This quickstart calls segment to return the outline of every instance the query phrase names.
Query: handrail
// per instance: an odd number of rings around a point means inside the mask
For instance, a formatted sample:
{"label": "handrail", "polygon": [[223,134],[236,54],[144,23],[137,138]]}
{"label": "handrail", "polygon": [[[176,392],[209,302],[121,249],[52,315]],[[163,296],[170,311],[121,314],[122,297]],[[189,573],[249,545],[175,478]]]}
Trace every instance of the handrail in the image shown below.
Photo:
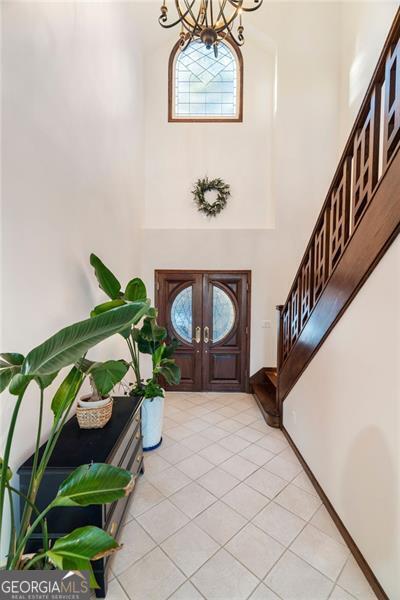
{"label": "handrail", "polygon": [[400,141],[400,8],[395,17],[368,88],[335,173],[333,179],[285,303],[281,309],[280,340],[278,347],[278,366],[283,370],[288,359],[295,351],[298,340],[343,256],[360,223],[368,211],[378,185],[387,172],[394,157]]}

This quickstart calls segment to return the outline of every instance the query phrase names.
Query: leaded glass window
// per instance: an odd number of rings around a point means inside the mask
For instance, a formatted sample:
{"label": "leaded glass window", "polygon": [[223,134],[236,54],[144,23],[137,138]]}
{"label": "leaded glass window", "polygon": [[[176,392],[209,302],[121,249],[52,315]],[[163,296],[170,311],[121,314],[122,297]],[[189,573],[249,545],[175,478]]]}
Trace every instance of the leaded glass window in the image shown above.
{"label": "leaded glass window", "polygon": [[172,120],[241,120],[241,64],[238,58],[237,50],[233,50],[228,42],[220,42],[218,46],[218,53],[216,57],[213,48],[208,49],[202,41],[194,39],[186,49],[177,48],[173,65],[170,84],[172,94],[170,110]]}
{"label": "leaded glass window", "polygon": [[233,303],[228,294],[217,286],[213,286],[213,294],[212,298],[213,310],[213,343],[217,342],[224,338],[233,328],[235,320],[235,308]]}
{"label": "leaded glass window", "polygon": [[172,303],[171,312],[171,318],[172,324],[177,334],[183,339],[188,342],[192,342],[192,287],[190,286],[179,292]]}

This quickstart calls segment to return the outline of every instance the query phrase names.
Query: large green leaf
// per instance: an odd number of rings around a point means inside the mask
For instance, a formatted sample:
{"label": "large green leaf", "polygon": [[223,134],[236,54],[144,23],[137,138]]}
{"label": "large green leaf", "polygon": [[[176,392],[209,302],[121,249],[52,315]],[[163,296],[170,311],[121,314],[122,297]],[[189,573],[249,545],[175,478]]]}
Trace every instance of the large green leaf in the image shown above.
{"label": "large green leaf", "polygon": [[146,287],[143,281],[139,278],[134,278],[127,284],[124,296],[127,300],[132,301],[143,301],[147,299],[147,294]]}
{"label": "large green leaf", "polygon": [[28,375],[45,375],[50,374],[76,362],[93,346],[114,334],[125,329],[129,325],[138,322],[146,311],[149,304],[137,302],[118,307],[92,318],[71,325],[63,329],[29,352],[22,365],[21,372]]}
{"label": "large green leaf", "polygon": [[173,355],[174,355],[177,348],[179,347],[180,343],[177,339],[173,339],[169,344],[165,344],[164,347],[163,358],[170,359],[171,359]]}
{"label": "large green leaf", "polygon": [[93,526],[86,526],[74,530],[71,533],[56,540],[50,550],[45,553],[47,557],[57,568],[67,570],[88,570],[91,576],[90,587],[98,587],[94,578],[90,560],[97,560],[106,556],[119,550],[121,546],[108,534],[100,528]]}
{"label": "large green leaf", "polygon": [[133,488],[134,480],[132,473],[111,465],[99,463],[89,465],[83,465],[74,470],[67,479],[63,481],[59,488],[57,495],[53,502],[53,506],[87,506],[95,504],[103,504],[112,502],[129,494]]}
{"label": "large green leaf", "polygon": [[94,268],[96,277],[98,281],[100,288],[113,300],[120,296],[121,289],[121,285],[117,278],[114,275],[95,254],[92,253],[90,256],[90,263]]}
{"label": "large green leaf", "polygon": [[91,375],[98,391],[102,395],[107,395],[117,383],[121,381],[126,374],[129,368],[129,363],[121,359],[119,360],[111,360],[103,362],[96,362],[83,358],[78,361],[76,366],[84,373],[87,375]]}
{"label": "large green leaf", "polygon": [[154,341],[160,342],[166,339],[167,335],[167,332],[166,328],[159,326],[154,318],[146,317],[143,322],[143,325],[140,331],[141,337],[148,341]]}
{"label": "large green leaf", "polygon": [[90,316],[93,317],[108,311],[119,306],[126,304],[126,302],[122,299],[115,299],[117,300],[112,300],[98,305],[91,311]]}
{"label": "large green leaf", "polygon": [[19,373],[24,357],[22,354],[16,353],[2,353],[0,356],[0,393],[4,391],[8,386],[15,375]]}
{"label": "large green leaf", "polygon": [[140,336],[137,342],[138,346],[139,352],[143,354],[147,354],[151,355],[153,352],[155,348],[153,343],[146,340]]}
{"label": "large green leaf", "polygon": [[19,373],[13,374],[13,376],[9,385],[9,392],[14,395],[18,396],[24,393],[30,382],[33,378],[32,376]]}
{"label": "large green leaf", "polygon": [[173,385],[178,385],[180,381],[180,375],[181,377],[180,369],[175,363],[175,361],[168,359],[164,359],[166,360],[161,361],[161,364],[157,371],[158,374],[164,377],[168,384]]}
{"label": "large green leaf", "polygon": [[155,367],[159,366],[163,356],[165,344],[160,344],[154,351],[152,356],[153,366]]}
{"label": "large green leaf", "polygon": [[153,354],[166,338],[167,336],[167,331],[164,327],[158,326],[154,318],[146,316],[140,329],[136,339],[138,346],[140,352],[144,354]]}
{"label": "large green leaf", "polygon": [[158,315],[158,311],[157,309],[153,307],[149,307],[148,311],[147,312],[146,316],[152,319],[156,319]]}
{"label": "large green leaf", "polygon": [[62,382],[59,387],[54,396],[51,404],[51,408],[55,416],[63,414],[71,405],[74,401],[79,391],[83,381],[84,375],[78,368],[74,366]]}
{"label": "large green leaf", "polygon": [[104,396],[110,392],[116,384],[120,382],[126,374],[129,368],[129,364],[122,360],[110,360],[102,363],[96,363],[93,367],[90,372],[99,393]]}
{"label": "large green leaf", "polygon": [[9,364],[9,365],[18,366],[22,365],[24,358],[23,354],[17,353],[1,353],[0,355],[0,359],[5,362]]}
{"label": "large green leaf", "polygon": [[17,367],[11,367],[9,366],[5,363],[1,363],[0,366],[0,393],[4,391],[8,386],[14,375],[18,373],[19,368]]}
{"label": "large green leaf", "polygon": [[84,559],[77,557],[64,556],[53,553],[50,559],[57,567],[56,562],[60,562],[58,568],[62,570],[73,571],[87,571],[89,574],[89,585],[91,589],[97,589],[100,587],[97,582],[94,573],[93,569],[92,564],[89,559]]}

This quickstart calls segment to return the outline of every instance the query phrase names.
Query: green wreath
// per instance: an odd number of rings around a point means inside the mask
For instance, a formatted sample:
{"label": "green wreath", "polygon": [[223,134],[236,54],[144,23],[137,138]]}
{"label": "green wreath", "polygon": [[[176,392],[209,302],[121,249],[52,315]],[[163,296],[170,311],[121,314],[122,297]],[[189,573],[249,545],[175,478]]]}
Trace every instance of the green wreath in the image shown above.
{"label": "green wreath", "polygon": [[[214,217],[218,214],[225,208],[227,201],[231,194],[229,184],[224,183],[222,179],[218,178],[211,180],[206,177],[203,179],[199,179],[196,183],[192,191],[194,199],[199,211],[204,213],[210,217]],[[218,193],[217,199],[212,203],[208,202],[205,197],[205,194],[210,191],[217,191]]]}

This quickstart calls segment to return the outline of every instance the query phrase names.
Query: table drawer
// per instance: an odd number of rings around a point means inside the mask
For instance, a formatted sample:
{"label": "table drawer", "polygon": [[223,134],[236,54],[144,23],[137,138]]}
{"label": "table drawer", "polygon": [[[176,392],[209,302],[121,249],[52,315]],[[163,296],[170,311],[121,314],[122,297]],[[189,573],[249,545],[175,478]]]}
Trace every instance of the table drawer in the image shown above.
{"label": "table drawer", "polygon": [[[134,487],[136,484],[137,478],[141,465],[143,457],[143,452],[142,448],[141,437],[139,437],[132,453],[127,452],[128,455],[126,463],[123,468],[132,472],[134,476]],[[104,506],[104,518],[106,525],[106,529],[109,530],[112,524],[112,521],[119,522],[120,516],[124,509],[125,503],[133,493],[133,489],[131,493],[127,498],[122,498],[117,501]]]}
{"label": "table drawer", "polygon": [[134,437],[138,435],[138,433],[140,438],[140,409],[134,416],[130,425],[124,436],[124,440],[120,445],[112,458],[111,464],[115,466],[120,466],[121,468],[125,468],[123,465],[125,461],[127,453]]}

